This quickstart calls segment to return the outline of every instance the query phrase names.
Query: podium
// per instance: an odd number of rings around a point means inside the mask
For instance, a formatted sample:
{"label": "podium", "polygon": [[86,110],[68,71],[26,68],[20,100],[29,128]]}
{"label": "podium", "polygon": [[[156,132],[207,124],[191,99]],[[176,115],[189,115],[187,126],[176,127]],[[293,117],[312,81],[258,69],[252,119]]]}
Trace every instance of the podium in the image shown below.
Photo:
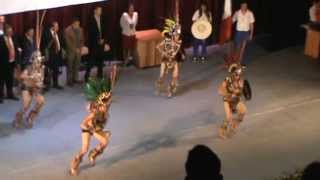
{"label": "podium", "polygon": [[137,46],[137,51],[138,59],[136,63],[137,67],[142,68],[150,67],[160,65],[161,63],[161,55],[156,48],[157,45],[161,42],[163,38],[160,31],[156,29],[152,29],[150,30],[138,31],[136,32]]}
{"label": "podium", "polygon": [[306,34],[305,49],[304,51],[305,55],[309,56],[315,59],[319,58],[320,48],[320,30],[315,29],[311,28],[308,26],[304,26],[304,27],[306,30]]}

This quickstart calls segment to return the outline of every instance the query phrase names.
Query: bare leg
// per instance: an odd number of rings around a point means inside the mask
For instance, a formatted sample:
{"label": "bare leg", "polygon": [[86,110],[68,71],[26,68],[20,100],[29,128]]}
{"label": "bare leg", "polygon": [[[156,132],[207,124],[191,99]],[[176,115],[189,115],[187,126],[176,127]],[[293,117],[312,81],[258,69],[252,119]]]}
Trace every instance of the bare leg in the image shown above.
{"label": "bare leg", "polygon": [[97,132],[94,133],[94,137],[99,141],[99,143],[94,149],[90,151],[88,157],[91,164],[93,167],[95,164],[95,163],[97,156],[101,155],[108,144],[111,136],[111,132],[110,131],[104,132],[102,131],[97,133]]}
{"label": "bare leg", "polygon": [[228,131],[229,125],[231,124],[232,120],[232,111],[228,102],[224,102],[224,106],[226,117],[226,121],[225,119],[222,125],[219,129],[219,134],[220,138],[225,139],[226,139],[226,134]]}
{"label": "bare leg", "polygon": [[160,74],[159,78],[156,83],[156,94],[159,95],[160,95],[162,88],[164,80],[165,75],[166,67],[165,63],[161,63],[160,70]]}
{"label": "bare leg", "polygon": [[123,52],[124,63],[126,66],[129,62],[129,57],[128,59],[129,55],[129,50],[125,48],[124,47]]}
{"label": "bare leg", "polygon": [[177,63],[175,63],[172,74],[172,80],[168,88],[168,97],[171,98],[177,91],[178,84],[179,70],[179,64]]}
{"label": "bare leg", "polygon": [[29,114],[27,118],[27,122],[29,127],[32,128],[34,122],[36,117],[37,117],[45,102],[45,100],[43,96],[40,94],[38,92],[35,96],[35,99],[36,103],[34,107]]}
{"label": "bare leg", "polygon": [[246,49],[247,41],[246,40],[244,41],[243,42],[241,45],[239,56],[239,63],[243,62],[242,61],[245,50]]}
{"label": "bare leg", "polygon": [[25,114],[29,110],[31,103],[32,97],[30,93],[28,93],[30,92],[25,90],[23,91],[22,92],[22,101],[23,105],[22,109],[18,112],[16,114],[15,120],[13,122],[13,127],[16,128],[20,127],[21,123],[22,125],[23,118]]}
{"label": "bare leg", "polygon": [[238,114],[237,119],[233,120],[233,129],[237,129],[242,121],[243,121],[243,119],[247,110],[246,107],[243,102],[239,102],[237,106],[237,110]]}
{"label": "bare leg", "polygon": [[88,133],[82,133],[82,147],[80,151],[74,158],[71,162],[70,173],[73,177],[74,176],[78,175],[78,172],[79,166],[82,160],[82,158],[88,151],[90,143],[90,139],[91,135]]}

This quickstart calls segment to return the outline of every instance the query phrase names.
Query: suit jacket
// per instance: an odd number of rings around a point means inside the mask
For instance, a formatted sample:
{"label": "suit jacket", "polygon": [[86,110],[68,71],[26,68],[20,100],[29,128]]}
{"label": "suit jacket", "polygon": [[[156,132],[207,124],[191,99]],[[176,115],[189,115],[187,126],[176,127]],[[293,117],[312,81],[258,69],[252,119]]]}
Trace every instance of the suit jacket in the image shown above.
{"label": "suit jacket", "polygon": [[30,41],[25,35],[22,39],[21,44],[22,52],[21,57],[21,61],[20,63],[24,65],[28,64],[29,62],[30,64],[31,57],[33,53],[36,49],[35,40],[34,41]]}
{"label": "suit jacket", "polygon": [[[77,48],[81,48],[84,44],[83,28],[79,28],[79,34],[75,33],[74,28],[73,30],[72,26],[68,26],[65,30],[64,34],[66,46],[66,49],[67,53],[76,53]],[[77,37],[78,36],[80,37]]]}
{"label": "suit jacket", "polygon": [[57,66],[55,65],[62,66],[63,64],[62,51],[64,44],[61,34],[58,33],[58,35],[60,46],[60,51],[56,52],[54,45],[53,35],[52,34],[50,30],[51,29],[47,29],[44,33],[42,37],[41,48],[42,54],[45,56],[47,63],[48,66]]}
{"label": "suit jacket", "polygon": [[[9,65],[9,50],[5,41],[5,36],[0,36],[0,68],[7,68],[4,66]],[[17,48],[18,50],[18,44],[15,42],[17,42],[15,38],[13,37],[12,36],[12,41],[13,41],[16,53],[14,54],[16,54],[16,58],[18,57],[18,53]]]}
{"label": "suit jacket", "polygon": [[101,31],[100,33],[97,22],[94,16],[91,16],[89,21],[88,32],[88,45],[90,49],[94,49],[100,46],[99,43],[100,39],[104,39],[106,41],[105,35],[106,29],[106,28],[103,18],[102,20],[102,16],[100,19]]}

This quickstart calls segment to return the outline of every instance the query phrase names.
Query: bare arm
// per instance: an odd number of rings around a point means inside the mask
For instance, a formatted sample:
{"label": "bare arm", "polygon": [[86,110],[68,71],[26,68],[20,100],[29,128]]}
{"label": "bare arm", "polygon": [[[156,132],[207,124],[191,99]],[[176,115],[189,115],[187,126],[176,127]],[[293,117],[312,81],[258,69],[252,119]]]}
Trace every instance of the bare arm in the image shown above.
{"label": "bare arm", "polygon": [[82,122],[80,125],[81,129],[89,130],[92,126],[92,122],[94,118],[94,114],[92,113],[91,113],[87,116],[86,117]]}
{"label": "bare arm", "polygon": [[163,51],[164,41],[162,41],[157,45],[156,49],[157,47],[157,49],[161,54],[163,57]]}
{"label": "bare arm", "polygon": [[193,14],[192,21],[194,22],[198,20],[199,18],[199,11],[198,10]]}
{"label": "bare arm", "polygon": [[218,93],[222,96],[227,96],[228,95],[227,88],[226,90],[227,85],[226,81],[223,81],[223,84],[222,82],[218,89]]}
{"label": "bare arm", "polygon": [[254,23],[251,23],[250,26],[250,40],[254,39],[253,38],[254,28]]}
{"label": "bare arm", "polygon": [[27,72],[25,69],[20,75],[19,78],[20,76],[20,80],[24,80],[28,77]]}
{"label": "bare arm", "polygon": [[254,27],[255,18],[253,13],[251,13],[250,28],[250,40],[252,40],[253,39]]}

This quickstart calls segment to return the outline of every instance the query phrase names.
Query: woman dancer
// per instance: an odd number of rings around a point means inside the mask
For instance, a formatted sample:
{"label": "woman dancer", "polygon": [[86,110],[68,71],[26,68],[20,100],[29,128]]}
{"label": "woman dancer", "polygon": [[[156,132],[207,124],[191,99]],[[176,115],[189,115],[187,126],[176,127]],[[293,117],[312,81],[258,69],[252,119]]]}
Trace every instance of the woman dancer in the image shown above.
{"label": "woman dancer", "polygon": [[90,102],[88,106],[89,114],[85,117],[80,126],[82,131],[82,147],[80,151],[74,158],[71,162],[70,173],[72,176],[76,176],[78,173],[79,166],[81,162],[84,155],[88,152],[90,143],[92,137],[96,138],[100,142],[97,146],[89,152],[88,157],[90,164],[94,167],[97,156],[101,155],[108,144],[111,135],[111,131],[105,131],[104,128],[107,122],[108,118],[108,113],[111,103],[111,96],[112,98],[111,88],[113,83],[111,82],[113,78],[109,80],[102,79],[98,80],[94,80],[90,79],[86,85],[85,92],[86,96]]}

